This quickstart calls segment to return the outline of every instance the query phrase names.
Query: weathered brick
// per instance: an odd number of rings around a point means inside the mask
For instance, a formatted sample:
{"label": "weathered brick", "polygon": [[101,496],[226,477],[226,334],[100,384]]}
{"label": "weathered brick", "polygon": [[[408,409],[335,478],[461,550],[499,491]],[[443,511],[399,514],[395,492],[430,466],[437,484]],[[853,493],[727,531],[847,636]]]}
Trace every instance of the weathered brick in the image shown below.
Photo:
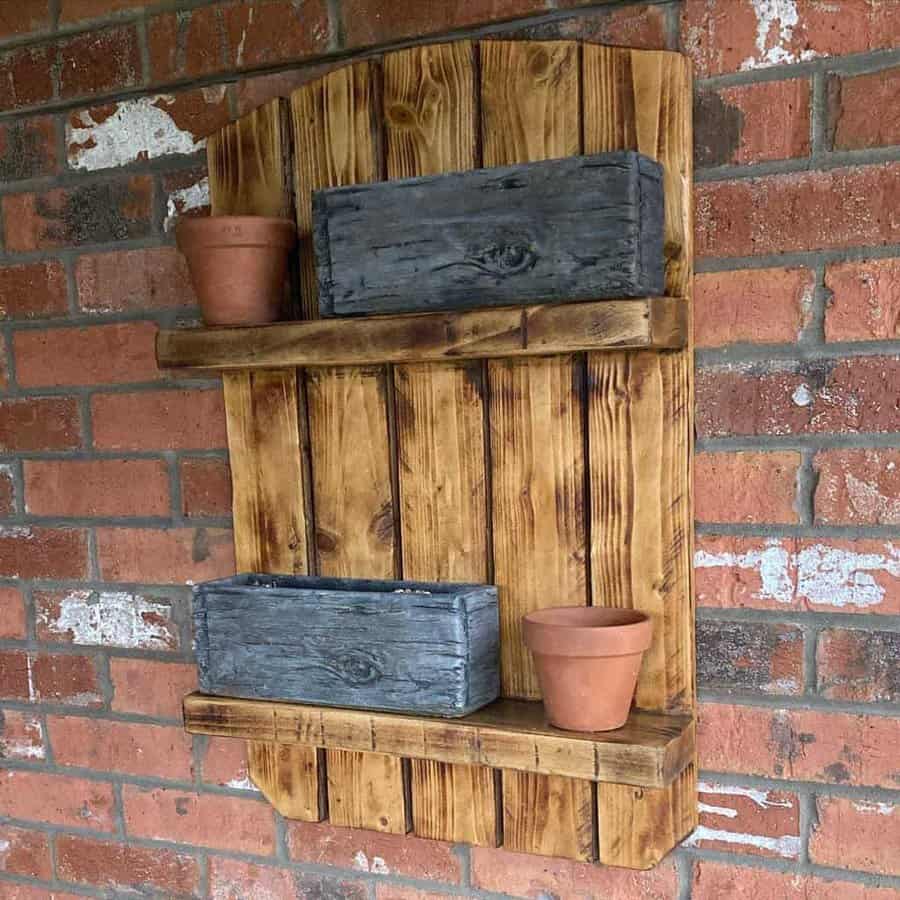
{"label": "weathered brick", "polygon": [[[236,900],[245,896],[248,885],[253,885],[256,892],[268,900],[294,900],[302,895],[298,892],[297,873],[284,869],[271,866],[212,856],[210,860],[209,885],[209,896],[223,900]],[[318,896],[343,900],[344,895],[333,893]]]}
{"label": "weathered brick", "polygon": [[870,631],[855,629],[832,628],[820,632],[817,644],[817,690],[829,699],[853,701],[897,703],[900,699],[900,666],[896,665],[900,657],[900,633],[887,631]]}
{"label": "weathered brick", "polygon": [[96,660],[91,657],[71,654],[38,653],[31,656],[29,672],[29,686],[30,699],[39,702],[95,707],[101,705],[103,700]]}
{"label": "weathered brick", "polygon": [[99,460],[25,460],[24,465],[25,505],[28,514],[40,516],[88,517],[107,516],[168,516],[170,508],[167,464],[161,460],[139,459]]}
{"label": "weathered brick", "polygon": [[112,13],[142,8],[148,4],[146,0],[62,0],[60,8],[60,23],[74,23],[106,16]]}
{"label": "weathered brick", "polygon": [[46,886],[33,886],[29,884],[4,882],[0,884],[0,899],[5,900],[79,900],[84,895],[77,895],[72,893],[55,890],[51,890]]}
{"label": "weathered brick", "polygon": [[0,267],[0,318],[12,319],[64,315],[67,311],[65,270],[60,261],[51,260],[32,264]]}
{"label": "weathered brick", "polygon": [[[29,712],[5,709],[0,711],[0,759],[31,760],[42,760],[46,758],[46,747],[43,730],[40,719],[35,715]],[[13,666],[17,671],[19,666],[18,661],[14,661]]]}
{"label": "weathered brick", "polygon": [[231,514],[231,478],[229,466],[226,460],[214,458],[191,458],[182,460],[180,471],[182,504],[182,514],[188,517],[203,516],[226,516]]}
{"label": "weathered brick", "polygon": [[814,710],[732,706],[716,703],[704,703],[700,705],[698,739],[700,768],[708,771],[793,779],[836,784],[876,786],[894,788],[900,780],[900,768],[895,751],[897,720],[885,717],[831,713]]}
{"label": "weathered brick", "polygon": [[639,897],[643,900],[670,900],[678,894],[678,878],[672,858],[665,859],[652,869],[641,871],[595,865],[474,846],[471,851],[472,882],[477,888],[536,899],[552,896],[561,900],[578,900],[585,897],[601,897],[607,900],[628,900]]}
{"label": "weathered brick", "polygon": [[432,889],[422,889],[383,882],[376,884],[375,894],[376,900],[448,900],[459,895],[436,891]]}
{"label": "weathered brick", "polygon": [[800,62],[822,56],[841,55],[893,47],[900,41],[900,7],[893,3],[873,3],[868,0],[845,0],[823,3],[818,0],[792,0],[788,3],[774,5],[747,0],[686,0],[682,5],[681,25],[682,45],[694,61],[700,76]]}
{"label": "weathered brick", "polygon": [[826,267],[825,286],[829,293],[825,316],[825,338],[829,341],[886,340],[900,338],[900,258],[857,260],[831,264]]}
{"label": "weathered brick", "polygon": [[[196,302],[184,257],[173,247],[161,247],[144,250],[133,250],[84,255],[77,260],[75,269],[79,306],[83,311],[100,313],[162,309],[194,306]],[[1,281],[5,270],[0,270]]]}
{"label": "weathered brick", "polygon": [[24,598],[20,590],[14,587],[0,587],[0,638],[15,639],[22,639],[26,637],[26,619]]}
{"label": "weathered brick", "polygon": [[69,115],[66,129],[67,161],[70,168],[85,171],[94,171],[122,166],[138,161],[176,155],[192,155],[201,149],[203,139],[226,124],[229,118],[224,85],[171,94],[150,95],[75,111]]}
{"label": "weathered brick", "polygon": [[[555,40],[575,40],[645,49],[673,49],[668,33],[665,7],[654,4],[637,3],[629,5],[580,11],[570,18],[556,19],[535,24],[531,22],[505,29],[500,36],[504,39]],[[558,8],[566,8],[578,5],[579,1],[571,2],[558,3]]]}
{"label": "weathered brick", "polygon": [[105,580],[164,584],[191,583],[224,577],[234,572],[233,536],[230,530],[203,528],[176,528],[165,530],[134,528],[97,528],[97,541],[101,575]]}
{"label": "weathered brick", "polygon": [[699,795],[700,825],[686,841],[686,845],[704,849],[786,859],[798,859],[800,851],[800,820],[798,796],[792,792],[737,785],[701,782],[698,786]]}
{"label": "weathered brick", "polygon": [[142,80],[140,52],[135,27],[128,25],[121,25],[99,30],[88,31],[61,41],[58,47],[60,96],[65,99],[116,90],[140,84]]}
{"label": "weathered brick", "polygon": [[99,831],[110,831],[114,829],[115,802],[111,785],[102,782],[35,771],[11,770],[0,770],[0,806],[6,816],[76,828],[87,828]]}
{"label": "weathered brick", "polygon": [[327,63],[319,65],[306,65],[301,68],[246,77],[239,80],[236,84],[236,94],[238,114],[245,115],[277,97],[287,98],[295,90],[301,86],[321,77],[341,65],[333,63]]}
{"label": "weathered brick", "polygon": [[61,834],[56,837],[57,866],[60,878],[66,881],[124,890],[161,891],[167,896],[194,894],[197,888],[199,875],[197,860],[191,856],[160,848],[147,849],[72,835]]}
{"label": "weathered brick", "polygon": [[222,448],[227,444],[223,398],[221,388],[198,390],[164,390],[133,393],[95,394],[91,404],[95,446],[102,449],[117,450],[213,449]]}
{"label": "weathered brick", "polygon": [[694,162],[699,168],[723,165],[742,165],[768,161],[808,156],[810,151],[810,83],[808,79],[793,79],[700,90],[694,97]]}
{"label": "weathered brick", "polygon": [[[144,659],[112,658],[110,662],[110,674],[113,690],[111,707],[114,711],[162,718],[181,719],[182,700],[185,695],[197,689],[197,672],[194,663],[164,662]],[[241,744],[240,740],[231,742]]]}
{"label": "weathered brick", "polygon": [[289,823],[288,846],[291,857],[302,862],[358,869],[363,871],[384,874],[389,873],[456,884],[460,879],[460,863],[450,844],[408,836],[389,835],[367,831],[294,821]]}
{"label": "weathered brick", "polygon": [[206,168],[198,168],[190,171],[181,171],[165,175],[162,179],[162,186],[166,199],[166,215],[163,222],[163,229],[167,232],[173,231],[181,217],[195,217],[208,215],[210,211],[209,182]]}
{"label": "weathered brick", "polygon": [[16,495],[13,473],[11,468],[0,464],[0,517],[7,517],[15,514],[15,493]]}
{"label": "weathered brick", "polygon": [[803,632],[795,626],[778,624],[701,620],[697,622],[697,678],[700,687],[739,692],[784,695],[797,695],[803,692]]}
{"label": "weathered brick", "polygon": [[6,39],[36,32],[49,30],[52,25],[53,18],[50,6],[49,0],[31,0],[31,2],[11,5],[7,4],[0,10],[0,38]]}
{"label": "weathered brick", "polygon": [[52,867],[50,855],[49,837],[46,833],[0,824],[0,872],[34,877],[48,880],[52,879]]}
{"label": "weathered brick", "polygon": [[191,779],[191,737],[179,726],[173,727],[67,716],[63,717],[51,716],[47,720],[48,735],[55,762],[59,765],[117,772],[130,775],[186,781]]}
{"label": "weathered brick", "polygon": [[889,448],[877,449],[837,449],[818,452],[814,458],[814,465],[818,478],[815,494],[815,519],[817,523],[832,524],[890,525],[900,523],[900,450]]}
{"label": "weathered brick", "polygon": [[36,117],[10,120],[0,125],[0,179],[6,182],[54,174],[58,170],[59,164],[56,148],[56,136],[53,116]]}
{"label": "weathered brick", "polygon": [[799,452],[785,451],[767,453],[745,451],[732,453],[700,453],[696,456],[694,473],[695,495],[695,518],[702,522],[765,522],[794,523],[799,520],[795,507],[796,479],[800,461]]}
{"label": "weathered brick", "polygon": [[295,874],[296,897],[307,898],[334,898],[334,900],[365,900],[370,896],[366,884],[360,881],[352,880],[337,876],[333,877],[327,875],[303,872]]}
{"label": "weathered brick", "polygon": [[0,54],[0,109],[9,110],[45,103],[53,98],[52,68],[55,56],[52,46],[46,45],[20,47]]}
{"label": "weathered brick", "polygon": [[52,591],[34,591],[36,633],[39,640],[44,641],[162,651],[178,649],[179,644],[178,628],[171,600],[125,591],[68,589]]}
{"label": "weathered brick", "polygon": [[7,452],[25,452],[49,450],[67,450],[80,448],[81,442],[81,429],[77,403],[73,397],[46,397],[42,398],[24,398],[0,400],[0,450]]}
{"label": "weathered brick", "polygon": [[768,538],[698,535],[694,561],[696,594],[698,605],[719,608],[785,609],[895,615],[900,614],[900,547],[890,541],[824,539]]}
{"label": "weathered brick", "polygon": [[29,579],[34,578],[83,578],[87,576],[88,560],[86,533],[81,529],[61,529],[27,525],[23,526],[0,527],[0,577]]}
{"label": "weathered brick", "polygon": [[13,251],[25,252],[90,243],[104,243],[148,236],[151,228],[151,213],[152,181],[149,176],[132,176],[131,178],[99,183],[92,182],[69,188],[56,188],[40,194],[14,194],[3,197],[2,205],[7,248]]}
{"label": "weathered brick", "polygon": [[239,790],[257,791],[249,776],[246,743],[226,738],[208,737],[201,761],[202,780],[207,783]]}
{"label": "weathered brick", "polygon": [[695,186],[697,256],[702,257],[745,256],[853,246],[900,243],[900,220],[893,214],[900,203],[900,162],[888,164],[779,175],[764,178],[702,183]]}
{"label": "weathered brick", "polygon": [[695,342],[697,347],[716,347],[736,343],[794,343],[807,321],[813,298],[814,275],[810,270],[801,268],[774,268],[741,270],[698,274],[694,281]]}
{"label": "weathered brick", "polygon": [[[242,3],[223,6],[222,13],[227,46],[228,64],[237,68],[300,60],[325,52],[329,46],[329,20],[327,3],[323,0],[257,0],[252,7]],[[411,7],[406,7],[405,16],[411,12]]]}
{"label": "weathered brick", "polygon": [[32,693],[29,677],[29,659],[27,653],[19,650],[0,650],[0,692],[0,696],[5,699],[22,700],[29,700]]}
{"label": "weathered brick", "polygon": [[828,80],[828,105],[829,125],[835,150],[853,150],[900,144],[900,66],[860,75],[844,77],[833,75]]}
{"label": "weathered brick", "polygon": [[226,850],[270,856],[275,849],[275,833],[273,812],[268,803],[251,797],[244,798],[187,792],[171,788],[147,788],[125,785],[123,789],[124,814],[127,832],[131,835],[146,838],[172,841]]}
{"label": "weathered brick", "polygon": [[221,13],[219,4],[189,11],[164,13],[150,19],[147,28],[151,77],[153,81],[166,81],[182,76],[194,77],[209,74],[223,68],[220,43]]}
{"label": "weathered brick", "polygon": [[815,863],[832,867],[865,871],[883,875],[900,876],[900,804],[885,802],[871,802],[835,797],[817,797],[816,802],[816,815],[810,837],[810,858]]}

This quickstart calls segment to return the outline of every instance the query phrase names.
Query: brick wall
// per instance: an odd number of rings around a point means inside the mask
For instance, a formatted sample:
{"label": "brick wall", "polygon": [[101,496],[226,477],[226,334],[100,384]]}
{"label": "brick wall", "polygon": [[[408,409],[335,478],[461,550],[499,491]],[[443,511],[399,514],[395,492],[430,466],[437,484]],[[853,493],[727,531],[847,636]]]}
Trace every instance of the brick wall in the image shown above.
{"label": "brick wall", "polygon": [[[900,896],[900,325],[900,2],[890,0],[707,0],[581,5],[575,0],[261,0],[253,3],[116,0],[21,0],[0,5],[0,516],[0,898],[103,896],[137,887],[160,896],[359,898],[488,897],[877,900]],[[207,198],[201,137],[234,116],[322,72],[329,59],[414,38],[485,33],[590,39],[635,46],[683,48],[697,64],[697,576],[702,828],[654,872],[636,873],[282,821],[251,787],[239,742],[187,738],[179,726],[179,699],[194,683],[186,583],[228,573],[233,567],[222,398],[217,381],[164,377],[154,368],[155,329],[196,320],[196,308],[168,226],[174,216],[203,210]]]}

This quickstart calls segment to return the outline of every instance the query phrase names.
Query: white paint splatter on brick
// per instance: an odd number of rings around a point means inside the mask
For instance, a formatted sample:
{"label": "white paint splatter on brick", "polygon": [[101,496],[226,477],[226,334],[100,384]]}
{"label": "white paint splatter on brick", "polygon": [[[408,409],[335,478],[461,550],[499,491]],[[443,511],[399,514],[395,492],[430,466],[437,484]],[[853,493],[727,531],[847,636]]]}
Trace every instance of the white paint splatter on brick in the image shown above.
{"label": "white paint splatter on brick", "polygon": [[257,791],[258,789],[248,776],[241,777],[232,779],[225,783],[225,787],[239,790],[252,791]]}
{"label": "white paint splatter on brick", "polygon": [[851,607],[864,608],[879,605],[885,596],[885,588],[876,581],[871,572],[882,572],[893,577],[900,577],[900,549],[892,543],[884,543],[885,554],[871,553],[859,553],[819,544],[804,547],[797,555],[797,594],[813,604],[836,607]]}
{"label": "white paint splatter on brick", "polygon": [[698,808],[701,813],[705,813],[722,816],[729,818],[736,818],[738,814],[737,810],[732,808],[715,806],[700,802],[698,804]]}
{"label": "white paint splatter on brick", "polygon": [[175,98],[170,95],[158,95],[120,102],[112,114],[98,122],[93,119],[88,109],[77,114],[80,125],[66,124],[66,136],[68,161],[71,168],[87,171],[93,171],[126,165],[140,159],[151,159],[167,155],[190,154],[205,145],[205,140],[196,138],[190,131],[179,127],[165,107],[175,103]]}
{"label": "white paint splatter on brick", "polygon": [[731,844],[750,846],[773,852],[785,858],[795,858],[799,855],[800,845],[800,837],[788,835],[773,837],[734,832],[711,828],[701,825],[684,841],[684,846],[697,846],[700,841],[715,841]]}
{"label": "white paint splatter on brick", "polygon": [[354,857],[354,867],[360,871],[376,874],[390,874],[390,870],[381,856],[373,856],[371,863],[363,850],[358,850]]}
{"label": "white paint splatter on brick", "polygon": [[763,809],[772,807],[791,808],[793,804],[790,799],[774,800],[770,799],[770,791],[754,788],[713,783],[698,782],[698,793],[746,797],[750,799],[758,806]]}
{"label": "white paint splatter on brick", "polygon": [[892,816],[897,808],[894,804],[881,802],[862,802],[860,803],[854,802],[853,805],[856,810],[863,813],[872,813],[884,816]]}
{"label": "white paint splatter on brick", "polygon": [[[876,483],[868,482],[858,478],[848,471],[845,475],[845,483],[850,503],[856,513],[863,517],[867,521],[878,521],[884,524],[900,523],[900,498],[893,497],[883,494]],[[892,467],[890,463],[885,468],[890,471]]]}
{"label": "white paint splatter on brick", "polygon": [[[800,23],[795,0],[749,0],[757,19],[757,28],[756,41],[757,55],[749,57],[741,64],[741,70],[748,70],[775,65],[793,63],[814,58],[817,54],[811,50],[803,50],[799,54],[787,48],[792,39],[794,28]],[[770,37],[774,31],[775,42],[770,45]]]}
{"label": "white paint splatter on brick", "polygon": [[694,564],[696,568],[716,568],[723,567],[749,569],[758,572],[761,582],[761,589],[755,596],[760,599],[772,599],[779,603],[790,604],[794,597],[794,589],[790,571],[791,555],[777,539],[771,539],[762,551],[751,551],[741,554],[728,552],[716,553],[700,550],[695,553]]}
{"label": "white paint splatter on brick", "polygon": [[792,400],[794,404],[800,407],[807,407],[813,402],[814,396],[808,385],[802,382],[794,391],[792,395]]}
{"label": "white paint splatter on brick", "polygon": [[176,224],[178,216],[191,210],[201,208],[208,205],[210,201],[208,176],[194,184],[174,191],[169,194],[167,200],[167,213],[164,223],[164,230],[169,231]]}
{"label": "white paint splatter on brick", "polygon": [[38,621],[59,633],[70,633],[74,643],[108,645],[129,648],[152,649],[171,649],[172,635],[166,624],[170,619],[171,611],[169,606],[129,592],[96,592],[82,591],[70,591],[59,602],[59,614],[53,617],[45,610],[38,613]]}

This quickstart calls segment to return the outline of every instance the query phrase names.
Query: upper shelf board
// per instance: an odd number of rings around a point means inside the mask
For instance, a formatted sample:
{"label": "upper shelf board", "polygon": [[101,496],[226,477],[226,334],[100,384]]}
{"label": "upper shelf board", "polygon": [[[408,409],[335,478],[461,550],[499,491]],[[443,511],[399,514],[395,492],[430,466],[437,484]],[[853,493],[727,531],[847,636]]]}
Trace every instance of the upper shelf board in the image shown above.
{"label": "upper shelf board", "polygon": [[160,331],[156,342],[159,367],[218,370],[401,363],[549,355],[604,349],[678,349],[685,346],[687,335],[687,304],[677,298],[663,297],[510,307],[453,312],[288,322],[252,327],[204,328]]}

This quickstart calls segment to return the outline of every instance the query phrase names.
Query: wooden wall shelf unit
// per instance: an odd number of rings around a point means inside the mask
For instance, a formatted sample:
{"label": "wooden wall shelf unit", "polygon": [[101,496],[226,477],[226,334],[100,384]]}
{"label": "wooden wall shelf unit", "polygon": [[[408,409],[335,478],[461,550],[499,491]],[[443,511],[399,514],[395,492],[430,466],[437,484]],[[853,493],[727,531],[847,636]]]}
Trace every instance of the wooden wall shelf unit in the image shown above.
{"label": "wooden wall shelf unit", "polygon": [[[336,69],[222,129],[208,141],[212,213],[297,216],[301,248],[289,318],[303,320],[256,328],[161,332],[157,350],[161,366],[222,371],[234,492],[234,530],[238,571],[492,582],[500,592],[502,700],[462,720],[446,720],[194,695],[184,699],[187,730],[247,740],[251,776],[271,803],[286,817],[480,844],[636,868],[651,867],[696,826],[695,677],[691,552],[692,345],[691,78],[689,63],[679,54],[566,42],[488,41],[417,46]],[[311,228],[311,192],[319,188],[625,149],[637,150],[660,161],[664,169],[666,297],[319,322]],[[532,661],[521,639],[520,616],[533,608],[578,603],[640,608],[654,621],[654,641],[643,662],[634,709],[625,728],[583,736],[545,726]]]}

